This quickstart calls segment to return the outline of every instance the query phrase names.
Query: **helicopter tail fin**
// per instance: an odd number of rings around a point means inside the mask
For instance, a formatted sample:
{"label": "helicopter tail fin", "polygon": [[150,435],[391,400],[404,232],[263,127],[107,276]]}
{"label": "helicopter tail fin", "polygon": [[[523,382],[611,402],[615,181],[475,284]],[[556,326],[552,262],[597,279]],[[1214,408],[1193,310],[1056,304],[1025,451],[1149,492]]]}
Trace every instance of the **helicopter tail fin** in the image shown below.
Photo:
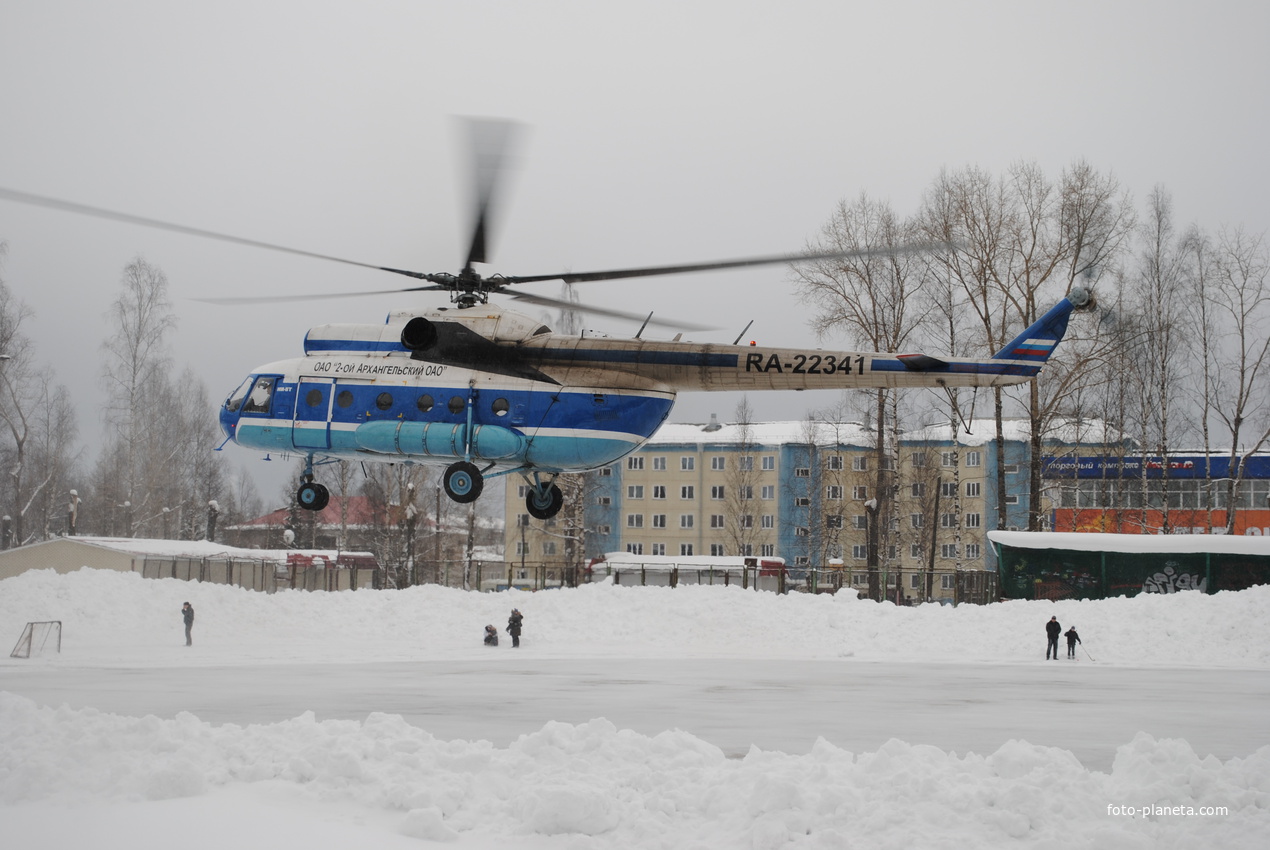
{"label": "helicopter tail fin", "polygon": [[993,360],[1010,362],[1007,374],[1031,376],[1037,374],[1050,357],[1065,334],[1070,316],[1073,311],[1090,303],[1093,297],[1085,289],[1073,289],[1070,294],[992,356]]}

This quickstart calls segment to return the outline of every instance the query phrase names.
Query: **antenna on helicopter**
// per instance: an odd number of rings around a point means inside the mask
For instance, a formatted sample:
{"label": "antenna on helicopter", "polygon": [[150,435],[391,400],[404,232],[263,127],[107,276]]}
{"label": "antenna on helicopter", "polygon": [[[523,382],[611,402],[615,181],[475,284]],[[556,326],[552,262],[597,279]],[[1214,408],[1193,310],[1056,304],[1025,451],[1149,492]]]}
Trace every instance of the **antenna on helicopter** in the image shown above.
{"label": "antenna on helicopter", "polygon": [[748,330],[753,323],[754,319],[751,319],[749,323],[745,326],[738,336],[734,341],[733,345],[739,345],[740,341],[745,335]]}
{"label": "antenna on helicopter", "polygon": [[650,312],[639,329],[639,331],[635,334],[635,338],[638,339],[641,337],[642,333],[647,326],[653,315],[652,310]]}

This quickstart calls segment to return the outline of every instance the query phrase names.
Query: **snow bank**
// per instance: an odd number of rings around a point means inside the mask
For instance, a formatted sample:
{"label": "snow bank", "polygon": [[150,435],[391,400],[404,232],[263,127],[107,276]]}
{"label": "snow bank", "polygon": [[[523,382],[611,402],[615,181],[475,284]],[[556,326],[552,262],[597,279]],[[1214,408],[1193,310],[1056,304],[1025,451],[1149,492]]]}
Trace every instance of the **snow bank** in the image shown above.
{"label": "snow bank", "polygon": [[[311,713],[275,725],[214,727],[186,713],[171,720],[123,717],[86,710],[42,708],[21,697],[0,693],[0,804],[157,801],[202,795],[242,783],[282,783],[319,805],[357,806],[391,815],[399,833],[431,841],[519,835],[593,837],[586,847],[844,847],[865,840],[869,846],[1006,847],[1022,840],[1045,846],[1125,848],[1187,846],[1259,847],[1270,824],[1270,747],[1241,760],[1199,759],[1186,742],[1140,736],[1120,749],[1110,774],[1086,771],[1069,752],[1012,740],[990,756],[958,755],[892,740],[876,752],[854,755],[820,740],[806,756],[752,750],[742,759],[727,759],[719,749],[683,731],[647,736],[620,730],[602,718],[577,726],[553,722],[501,749],[485,742],[442,741],[392,715],[372,714],[364,722],[316,720]],[[1150,814],[1131,816],[1112,807],[1151,807]]]}
{"label": "snow bank", "polygon": [[26,621],[60,619],[64,624],[62,656],[40,663],[144,666],[224,663],[224,657],[185,650],[179,607],[188,599],[196,609],[195,645],[236,651],[236,663],[276,663],[280,661],[445,660],[481,657],[480,632],[488,622],[502,628],[513,605],[526,613],[525,640],[540,658],[781,658],[889,661],[1028,663],[1044,658],[1044,625],[1051,615],[1079,630],[1085,651],[1100,664],[1270,668],[1270,586],[1235,593],[1150,595],[1092,601],[1014,601],[986,606],[924,606],[905,608],[859,600],[853,594],[784,596],[733,587],[637,588],[604,584],[535,593],[477,594],[429,585],[404,591],[307,592],[285,591],[270,595],[217,584],[143,579],[134,574],[84,569],[68,576],[36,570],[0,582],[0,638],[16,642]]}

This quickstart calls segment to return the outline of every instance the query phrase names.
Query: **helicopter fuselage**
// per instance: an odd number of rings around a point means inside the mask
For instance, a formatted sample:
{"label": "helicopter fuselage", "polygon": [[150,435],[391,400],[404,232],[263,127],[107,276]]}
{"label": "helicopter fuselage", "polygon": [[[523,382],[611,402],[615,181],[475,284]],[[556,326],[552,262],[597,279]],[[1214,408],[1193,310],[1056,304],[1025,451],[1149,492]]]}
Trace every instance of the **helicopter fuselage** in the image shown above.
{"label": "helicopter fuselage", "polygon": [[668,417],[678,391],[837,389],[918,386],[988,386],[1019,383],[1034,377],[1062,335],[1073,303],[1066,300],[990,359],[935,358],[930,356],[781,348],[556,334],[529,316],[488,304],[467,308],[391,313],[383,324],[332,324],[313,328],[305,338],[304,356],[256,368],[220,408],[220,423],[228,438],[247,448],[270,452],[295,452],[318,458],[449,464],[470,462],[485,476],[515,471],[554,474],[585,471],[609,464],[638,449]]}

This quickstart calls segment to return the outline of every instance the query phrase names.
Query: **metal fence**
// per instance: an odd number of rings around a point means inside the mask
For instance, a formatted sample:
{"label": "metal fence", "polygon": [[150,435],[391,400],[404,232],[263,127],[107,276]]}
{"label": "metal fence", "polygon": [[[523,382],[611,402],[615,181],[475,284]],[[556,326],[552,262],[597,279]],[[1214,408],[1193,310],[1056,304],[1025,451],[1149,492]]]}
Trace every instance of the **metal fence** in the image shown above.
{"label": "metal fence", "polygon": [[188,581],[229,585],[269,593],[288,588],[315,591],[353,590],[381,586],[378,571],[372,568],[285,565],[274,561],[237,559],[146,558],[139,561],[139,572],[146,578],[171,578]]}

